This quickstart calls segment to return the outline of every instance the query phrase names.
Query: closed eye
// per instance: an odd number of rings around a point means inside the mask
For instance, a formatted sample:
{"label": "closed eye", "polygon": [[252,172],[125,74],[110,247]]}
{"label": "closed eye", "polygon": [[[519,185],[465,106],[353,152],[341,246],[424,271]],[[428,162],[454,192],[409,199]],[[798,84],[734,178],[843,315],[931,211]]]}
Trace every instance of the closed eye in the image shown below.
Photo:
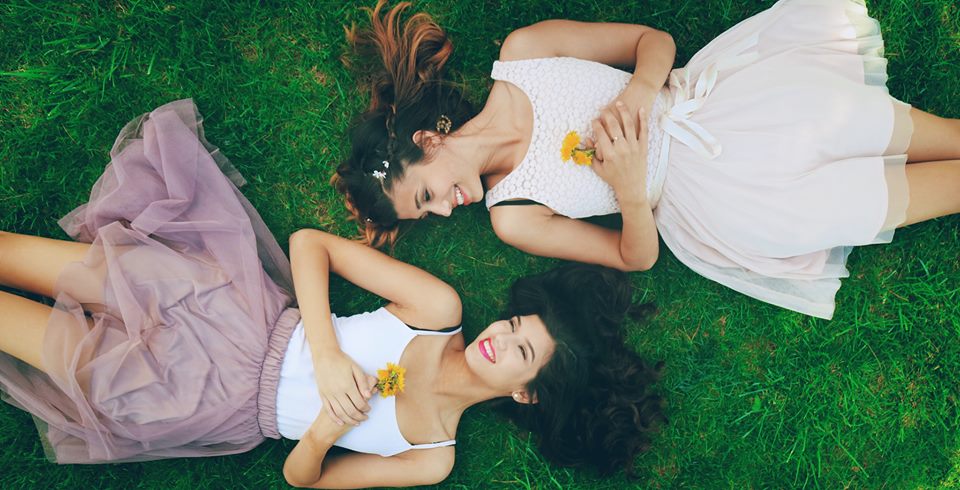
{"label": "closed eye", "polygon": [[[426,204],[431,200],[431,196],[428,190],[424,190],[422,197],[417,201],[420,201],[416,203],[417,209],[420,209],[422,204]],[[417,218],[419,219],[427,218],[425,217],[430,213],[424,212]]]}
{"label": "closed eye", "polygon": [[[518,324],[518,318],[516,322],[515,320],[516,317],[510,318],[509,323],[511,328],[511,332],[516,332]],[[522,357],[526,362],[527,356],[526,349],[523,345],[517,346],[520,350]]]}
{"label": "closed eye", "polygon": [[[415,208],[419,211],[423,205],[430,201],[431,197],[429,190],[424,189],[423,193],[418,192],[415,196],[414,200]],[[423,211],[416,219],[422,219],[426,217],[428,213]]]}

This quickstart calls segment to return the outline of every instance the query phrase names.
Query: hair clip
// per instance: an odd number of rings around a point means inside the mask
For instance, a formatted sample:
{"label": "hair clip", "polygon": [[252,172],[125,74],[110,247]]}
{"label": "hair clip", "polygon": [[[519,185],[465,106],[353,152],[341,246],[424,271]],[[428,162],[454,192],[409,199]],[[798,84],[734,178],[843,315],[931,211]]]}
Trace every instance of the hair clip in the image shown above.
{"label": "hair clip", "polygon": [[436,124],[436,128],[437,132],[444,134],[448,134],[452,128],[452,121],[448,116],[444,115],[440,115],[438,119]]}

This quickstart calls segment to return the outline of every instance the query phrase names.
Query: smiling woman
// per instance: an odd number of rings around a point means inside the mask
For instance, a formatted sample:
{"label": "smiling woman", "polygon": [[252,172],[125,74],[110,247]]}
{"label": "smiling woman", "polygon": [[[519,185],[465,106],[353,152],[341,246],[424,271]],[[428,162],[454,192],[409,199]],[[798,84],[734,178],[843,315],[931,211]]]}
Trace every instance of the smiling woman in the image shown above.
{"label": "smiling woman", "polygon": [[[389,196],[396,193],[405,196],[404,217],[420,217],[430,210],[449,214],[456,202],[454,187],[458,177],[450,173],[432,174],[430,184],[397,177],[405,171],[405,162],[427,159],[448,133],[455,131],[475,114],[474,109],[456,86],[443,79],[443,70],[454,48],[446,35],[426,14],[414,14],[401,25],[400,15],[406,4],[389,12],[369,29],[348,31],[348,39],[360,55],[356,61],[370,64],[357,67],[369,77],[365,82],[372,88],[369,108],[360,118],[351,133],[351,154],[334,175],[332,182],[342,192],[349,193],[348,207],[364,229],[369,242],[378,246],[395,239],[398,214]],[[475,196],[483,195],[478,177],[473,184]],[[379,3],[371,15],[379,20],[384,3]],[[393,187],[404,180],[411,183],[397,190]],[[416,63],[395,63],[402,59],[416,60]],[[435,131],[428,138],[424,130]],[[401,29],[406,35],[398,36]],[[373,69],[383,66],[388,69]]]}
{"label": "smiling woman", "polygon": [[[446,88],[441,69],[453,46],[444,32],[422,12],[401,23],[406,2],[388,9],[382,0],[370,14],[370,28],[353,34],[359,45],[377,47],[373,103],[355,130],[352,154],[337,169],[336,183],[373,244],[394,239],[398,220],[450,215],[455,207],[485,200],[494,232],[505,242],[531,254],[604,265],[627,271],[649,270],[659,258],[660,238],[677,259],[702,276],[757,299],[812,316],[831,319],[848,257],[853,247],[890,242],[899,227],[960,212],[960,120],[936,117],[889,96],[880,24],[871,17],[863,0],[781,0],[723,33],[698,51],[686,66],[673,69],[676,47],[671,35],[650,26],[551,19],[512,31],[504,40],[489,75],[494,81],[481,111],[469,120],[433,93]],[[600,227],[581,218],[619,213],[623,220],[618,230]],[[573,162],[570,134],[587,136]],[[369,177],[379,162],[390,162],[385,178]]]}
{"label": "smiling woman", "polygon": [[[465,409],[498,397],[522,404],[557,427],[532,427],[547,455],[567,464],[593,463],[605,471],[629,466],[662,420],[662,399],[649,390],[659,373],[626,349],[620,327],[631,306],[632,289],[623,273],[598,267],[569,266],[519,281],[513,290],[510,314],[491,324],[469,345],[461,333],[461,304],[457,292],[434,276],[361,244],[316,230],[299,230],[290,237],[290,263],[254,209],[236,189],[244,180],[226,158],[204,138],[200,116],[190,99],[167,104],[130,122],[119,135],[107,166],[87,202],[60,221],[76,243],[0,231],[0,286],[53,298],[54,307],[0,290],[0,387],[5,399],[34,415],[49,457],[60,464],[122,462],[235,454],[252,449],[269,437],[299,440],[285,461],[283,474],[292,485],[327,488],[433,484],[445,479],[453,467],[455,435]],[[330,313],[329,273],[335,273],[389,302],[373,312],[344,317]],[[393,397],[373,397],[377,380],[370,375],[391,364],[399,367]],[[618,423],[594,424],[598,406]],[[616,359],[628,359],[625,370],[607,368],[612,352]],[[352,451],[327,456],[333,445]],[[598,430],[616,436],[591,438]]]}

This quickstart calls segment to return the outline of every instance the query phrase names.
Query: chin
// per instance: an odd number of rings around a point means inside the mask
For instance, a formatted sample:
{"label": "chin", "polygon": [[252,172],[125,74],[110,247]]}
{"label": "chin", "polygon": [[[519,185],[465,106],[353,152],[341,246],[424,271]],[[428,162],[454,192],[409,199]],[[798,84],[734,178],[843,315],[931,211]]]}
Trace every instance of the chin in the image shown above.
{"label": "chin", "polygon": [[477,373],[483,365],[482,363],[487,362],[479,353],[479,349],[475,342],[467,346],[464,355],[466,363],[470,370]]}

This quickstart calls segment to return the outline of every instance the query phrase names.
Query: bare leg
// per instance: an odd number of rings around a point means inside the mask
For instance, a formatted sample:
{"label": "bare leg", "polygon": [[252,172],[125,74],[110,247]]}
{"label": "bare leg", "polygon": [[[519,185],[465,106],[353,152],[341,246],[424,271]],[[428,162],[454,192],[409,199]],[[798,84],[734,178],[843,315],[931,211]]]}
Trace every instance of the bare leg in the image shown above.
{"label": "bare leg", "polygon": [[0,309],[3,313],[0,317],[0,350],[9,354],[43,371],[42,358],[42,344],[48,320],[52,311],[51,307],[8,293],[0,291]]}
{"label": "bare leg", "polygon": [[[51,239],[5,232],[0,232],[0,284],[9,287],[49,297],[53,296],[57,279],[64,268],[69,263],[82,261],[89,249],[89,244]],[[97,287],[92,287],[91,293],[99,291]],[[91,278],[91,286],[96,284],[95,278]]]}
{"label": "bare leg", "polygon": [[[910,115],[913,121],[914,130],[907,153],[909,163],[954,160],[960,160],[960,119],[952,119],[942,118],[911,107]],[[911,193],[911,198],[916,194]]]}
{"label": "bare leg", "polygon": [[960,213],[960,160],[951,160],[919,163],[906,166],[906,172],[909,188],[910,200],[906,215],[906,220],[901,227],[931,219],[956,213]]}

